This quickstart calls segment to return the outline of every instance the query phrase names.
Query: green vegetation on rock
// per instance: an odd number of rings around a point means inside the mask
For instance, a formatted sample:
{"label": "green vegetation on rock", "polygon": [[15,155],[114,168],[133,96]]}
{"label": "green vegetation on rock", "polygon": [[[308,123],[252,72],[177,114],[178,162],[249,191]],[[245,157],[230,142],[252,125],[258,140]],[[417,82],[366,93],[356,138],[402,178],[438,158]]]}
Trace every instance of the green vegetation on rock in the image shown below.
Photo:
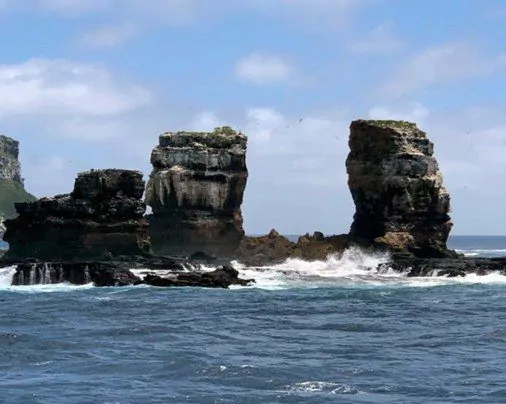
{"label": "green vegetation on rock", "polygon": [[15,208],[14,203],[23,202],[28,202],[35,201],[37,198],[26,191],[21,184],[15,181],[4,179],[0,179],[0,216],[2,216],[6,219],[14,218],[17,214]]}
{"label": "green vegetation on rock", "polygon": [[213,130],[213,134],[230,135],[235,135],[239,133],[229,126],[224,126],[222,127],[217,127]]}
{"label": "green vegetation on rock", "polygon": [[371,125],[380,127],[384,128],[388,128],[404,130],[416,130],[418,129],[416,123],[406,121],[398,120],[365,120],[365,122]]}

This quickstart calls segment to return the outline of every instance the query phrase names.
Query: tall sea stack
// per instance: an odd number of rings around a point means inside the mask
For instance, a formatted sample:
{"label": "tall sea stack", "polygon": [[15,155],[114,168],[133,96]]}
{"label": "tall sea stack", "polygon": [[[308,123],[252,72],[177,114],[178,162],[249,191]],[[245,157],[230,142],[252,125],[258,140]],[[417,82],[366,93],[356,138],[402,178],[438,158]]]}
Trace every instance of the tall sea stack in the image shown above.
{"label": "tall sea stack", "polygon": [[166,255],[190,255],[196,252],[201,252],[219,257],[229,257],[236,250],[244,235],[241,206],[248,175],[246,160],[247,139],[245,135],[226,126],[210,132],[179,132],[162,134],[159,138],[159,145],[152,151],[151,160],[153,170],[146,188],[146,203],[152,207],[149,230],[154,253]]}
{"label": "tall sea stack", "polygon": [[32,201],[37,198],[25,191],[24,186],[23,179],[21,175],[21,166],[19,160],[19,142],[6,136],[0,135],[0,217],[7,219],[15,217],[16,213],[14,203],[21,202]]}
{"label": "tall sea stack", "polygon": [[452,227],[450,216],[450,197],[443,185],[443,178],[434,155],[433,143],[427,138],[426,133],[417,128],[415,123],[400,121],[356,120],[351,123],[349,143],[350,151],[346,163],[349,178],[348,183],[355,205],[356,210],[350,232],[352,236],[368,242],[386,245],[395,251],[407,251],[418,257],[444,257],[452,254],[446,247],[447,240]]}
{"label": "tall sea stack", "polygon": [[6,229],[4,239],[11,245],[6,257],[12,260],[34,258],[50,261],[96,259],[109,258],[120,255],[134,255],[149,252],[149,239],[147,233],[147,222],[143,216],[146,208],[142,200],[144,185],[142,172],[127,170],[110,169],[106,170],[94,170],[79,174],[72,193],[42,199],[29,203],[17,203],[16,208],[19,216],[15,219],[5,221]]}

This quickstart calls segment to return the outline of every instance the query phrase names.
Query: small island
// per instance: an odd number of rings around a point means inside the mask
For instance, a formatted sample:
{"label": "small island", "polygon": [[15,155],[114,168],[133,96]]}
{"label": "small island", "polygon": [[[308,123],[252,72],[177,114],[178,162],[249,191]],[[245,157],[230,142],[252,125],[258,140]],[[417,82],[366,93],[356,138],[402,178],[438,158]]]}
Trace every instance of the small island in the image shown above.
{"label": "small island", "polygon": [[[0,266],[17,266],[12,285],[49,284],[67,282],[75,284],[93,283],[97,286],[121,286],[128,285],[228,287],[232,285],[251,285],[255,280],[239,278],[239,272],[230,264],[234,259],[252,268],[278,264],[289,258],[324,260],[331,254],[340,255],[350,247],[356,247],[372,252],[388,252],[390,261],[379,266],[377,272],[392,269],[410,276],[464,276],[469,273],[484,274],[505,270],[506,259],[467,258],[447,248],[447,242],[452,226],[450,215],[450,196],[444,186],[442,173],[434,156],[434,146],[425,133],[412,122],[384,120],[356,120],[350,124],[349,155],[345,162],[349,187],[355,206],[355,213],[348,233],[326,236],[317,231],[300,237],[294,243],[274,230],[260,237],[245,236],[241,208],[248,175],[246,164],[247,136],[228,127],[218,128],[211,132],[178,132],[162,134],[151,155],[152,172],[146,185],[141,172],[122,169],[93,170],[78,174],[71,194],[15,202],[15,215],[5,221],[5,240],[11,246],[0,262]],[[213,264],[216,270],[203,270],[205,264]],[[145,216],[146,205],[152,207],[152,214]],[[142,277],[134,274],[133,269],[142,270]]]}

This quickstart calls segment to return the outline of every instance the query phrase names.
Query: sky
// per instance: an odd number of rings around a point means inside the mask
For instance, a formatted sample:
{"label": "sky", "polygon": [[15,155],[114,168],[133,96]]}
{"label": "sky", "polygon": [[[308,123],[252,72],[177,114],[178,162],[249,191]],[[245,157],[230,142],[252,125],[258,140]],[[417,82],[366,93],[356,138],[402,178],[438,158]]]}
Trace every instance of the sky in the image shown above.
{"label": "sky", "polygon": [[209,130],[227,124],[248,135],[248,181],[243,208],[246,233],[259,235],[273,228],[288,235],[319,230],[329,234],[348,232],[355,209],[347,186],[345,163],[350,122],[357,118],[400,119],[416,122],[435,144],[435,153],[452,199],[453,235],[506,234],[506,70],[506,2],[502,0],[125,0],[0,0],[0,132],[21,141],[21,159],[26,188],[39,197],[70,192],[77,173],[92,168],[140,169],[148,179],[150,153],[162,132],[182,130]]}

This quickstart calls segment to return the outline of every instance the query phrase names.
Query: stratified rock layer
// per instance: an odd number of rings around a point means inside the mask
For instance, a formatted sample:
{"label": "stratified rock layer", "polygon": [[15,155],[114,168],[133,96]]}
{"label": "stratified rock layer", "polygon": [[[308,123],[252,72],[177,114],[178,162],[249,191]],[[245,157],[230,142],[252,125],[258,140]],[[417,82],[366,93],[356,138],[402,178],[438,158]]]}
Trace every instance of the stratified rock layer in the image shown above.
{"label": "stratified rock layer", "polygon": [[140,254],[149,250],[149,238],[147,234],[147,222],[144,217],[145,205],[142,201],[144,185],[142,173],[135,171],[110,169],[92,171],[79,174],[72,193],[51,198],[43,198],[33,203],[17,203],[16,208],[19,215],[16,219],[5,221],[6,231],[3,239],[11,245],[6,258],[13,259],[35,258],[47,260],[73,260],[95,258],[107,256]]}
{"label": "stratified rock layer", "polygon": [[[15,217],[16,215],[14,204],[20,202],[34,201],[37,198],[25,191],[22,177],[21,176],[21,166],[19,160],[19,142],[6,136],[0,135],[0,215],[7,219]],[[0,229],[0,238],[2,233]]]}
{"label": "stratified rock layer", "polygon": [[246,160],[247,137],[225,126],[209,133],[193,132],[166,133],[160,136],[158,146],[152,151],[151,160],[153,168],[146,190],[146,203],[152,207],[149,230],[154,253],[169,255],[190,255],[199,251],[220,257],[228,257],[238,246],[244,235],[241,206],[248,175]]}
{"label": "stratified rock layer", "polygon": [[433,143],[427,138],[426,133],[417,128],[416,124],[402,121],[382,121],[358,120],[351,123],[349,144],[350,152],[346,162],[347,171],[349,176],[348,184],[355,204],[356,210],[350,232],[351,236],[378,244],[383,244],[395,250],[405,250],[419,257],[443,257],[453,253],[447,250],[446,244],[452,225],[449,214],[450,210],[450,197],[443,185],[443,179],[436,160],[433,156]]}
{"label": "stratified rock layer", "polygon": [[19,142],[11,138],[1,135],[0,136],[0,178],[17,182],[22,184],[21,169],[19,160]]}

